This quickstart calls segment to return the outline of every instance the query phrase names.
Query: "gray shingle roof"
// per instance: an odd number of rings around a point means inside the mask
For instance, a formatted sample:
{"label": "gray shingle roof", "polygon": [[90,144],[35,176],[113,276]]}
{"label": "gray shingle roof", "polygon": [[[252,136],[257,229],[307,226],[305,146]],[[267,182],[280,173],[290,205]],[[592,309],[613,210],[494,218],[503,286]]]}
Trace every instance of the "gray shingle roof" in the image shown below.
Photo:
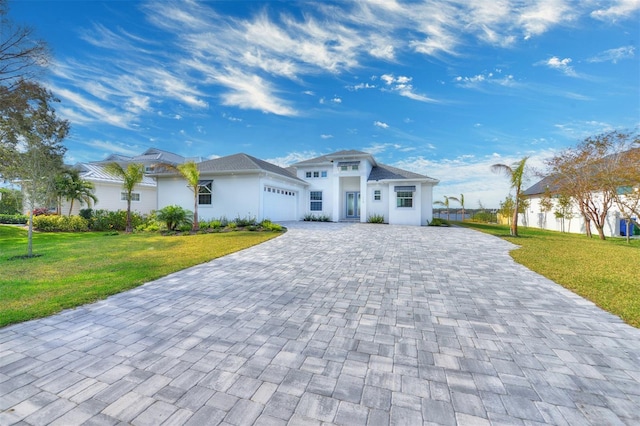
{"label": "gray shingle roof", "polygon": [[279,175],[287,178],[296,180],[302,183],[306,183],[290,171],[263,160],[258,159],[249,155],[242,153],[232,155],[218,158],[198,163],[198,168],[201,173],[214,172],[212,173],[235,172],[239,172],[264,171]]}
{"label": "gray shingle roof", "polygon": [[557,178],[553,175],[545,177],[541,180],[533,185],[521,193],[526,196],[543,194],[547,189],[553,193],[557,188],[557,184],[556,182]]}
{"label": "gray shingle roof", "polygon": [[437,182],[437,180],[424,175],[401,169],[387,165],[382,164],[378,164],[374,166],[368,178],[368,181],[391,180],[431,180]]}

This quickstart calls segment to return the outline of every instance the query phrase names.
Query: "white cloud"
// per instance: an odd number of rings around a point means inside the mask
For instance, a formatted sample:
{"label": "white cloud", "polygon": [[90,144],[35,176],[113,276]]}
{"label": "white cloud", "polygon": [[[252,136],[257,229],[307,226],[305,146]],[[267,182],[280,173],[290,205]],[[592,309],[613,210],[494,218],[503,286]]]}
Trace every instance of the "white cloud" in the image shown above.
{"label": "white cloud", "polygon": [[611,1],[604,3],[610,6],[608,8],[600,9],[594,11],[590,14],[594,18],[602,20],[612,20],[614,21],[619,18],[629,18],[640,9],[640,0],[611,0]]}
{"label": "white cloud", "polygon": [[133,156],[137,155],[141,153],[143,149],[140,147],[122,144],[109,141],[97,140],[92,140],[84,143],[86,145],[96,149],[103,150],[107,154],[113,154],[111,153],[119,154],[127,156]]}
{"label": "white cloud", "polygon": [[423,102],[438,102],[438,101],[421,94],[415,92],[411,82],[413,77],[401,76],[396,77],[392,74],[385,74],[380,77],[380,79],[385,82],[387,90],[397,93],[404,97]]}
{"label": "white cloud", "polygon": [[561,59],[555,56],[553,56],[547,60],[539,61],[536,65],[544,65],[552,69],[558,70],[564,74],[568,76],[577,76],[577,74],[570,64],[573,60],[571,58],[567,58]]}
{"label": "white cloud", "polygon": [[379,121],[374,121],[374,126],[386,129],[389,128],[389,125],[386,123]]}
{"label": "white cloud", "polygon": [[334,137],[333,135],[329,134],[322,134],[319,136],[323,139],[330,139]]}
{"label": "white cloud", "polygon": [[376,85],[371,84],[364,82],[366,83],[360,83],[356,85],[346,87],[348,90],[355,91],[366,89],[372,89],[376,88]]}
{"label": "white cloud", "polygon": [[222,115],[226,120],[234,122],[242,122],[243,120],[241,118],[235,117],[226,113],[223,113]]}
{"label": "white cloud", "polygon": [[506,75],[502,75],[500,70],[496,70],[496,73],[492,72],[486,72],[471,76],[455,76],[454,81],[457,85],[468,88],[478,88],[487,84],[510,87],[515,85],[516,83],[514,76],[510,74]]}
{"label": "white cloud", "polygon": [[615,64],[618,61],[624,59],[629,59],[635,57],[635,47],[631,45],[617,48],[606,50],[588,59],[588,62],[606,62],[610,61]]}
{"label": "white cloud", "polygon": [[264,160],[276,165],[282,167],[287,167],[295,163],[317,157],[323,155],[315,151],[302,151],[300,152],[291,152],[284,156]]}
{"label": "white cloud", "polygon": [[338,97],[335,97],[331,99],[332,102],[338,104],[342,103],[342,99]]}

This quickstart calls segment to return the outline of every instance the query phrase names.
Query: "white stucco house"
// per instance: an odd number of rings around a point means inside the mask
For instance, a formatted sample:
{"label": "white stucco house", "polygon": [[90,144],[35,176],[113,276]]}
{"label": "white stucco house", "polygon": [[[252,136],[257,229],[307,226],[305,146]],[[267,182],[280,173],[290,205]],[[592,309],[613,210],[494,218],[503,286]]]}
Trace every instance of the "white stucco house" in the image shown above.
{"label": "white stucco house", "polygon": [[[125,168],[130,163],[139,163],[144,164],[146,173],[151,173],[158,164],[167,164],[176,165],[184,162],[188,159],[177,154],[153,148],[151,148],[136,156],[125,156],[113,153],[103,160],[85,163],[79,163],[73,166],[80,171],[81,178],[94,184],[94,194],[98,200],[91,208],[96,209],[101,209],[113,211],[120,210],[126,210],[127,206],[126,193],[123,188],[123,183],[121,179],[105,171],[105,165],[114,162],[118,163]],[[147,214],[157,209],[157,184],[154,178],[146,174],[141,182],[135,186],[132,196],[131,210],[142,214]],[[71,214],[77,215],[81,209],[88,207],[75,200]],[[64,199],[61,211],[66,215],[69,211],[69,202]]]}
{"label": "white stucco house", "polygon": [[[572,202],[569,218],[557,218],[554,212],[558,209],[557,197],[552,197],[553,206],[550,211],[545,212],[540,203],[544,197],[546,192],[554,193],[554,178],[551,176],[544,178],[522,192],[530,203],[525,213],[521,213],[519,219],[519,223],[526,226],[556,231],[574,233],[586,233],[586,227],[585,221],[575,201]],[[608,211],[605,221],[605,225],[603,229],[605,236],[609,237],[626,235],[627,230],[623,217],[618,208],[614,203]],[[602,195],[595,193],[593,198],[601,203]],[[591,223],[591,229],[592,233],[597,234],[595,226]],[[634,232],[632,227],[630,235]]]}
{"label": "white stucco house", "polygon": [[[225,217],[230,220],[237,218],[254,218],[259,221],[265,219],[276,221],[300,220],[309,215],[328,217],[332,221],[353,221],[366,222],[371,215],[384,216],[385,222],[392,224],[425,225],[432,219],[432,189],[439,181],[426,176],[377,163],[371,154],[359,151],[345,150],[296,163],[286,169],[243,153],[223,157],[198,163],[201,181],[198,198],[198,216],[203,220]],[[152,174],[157,182],[157,209],[170,205],[178,205],[189,210],[193,209],[193,194],[180,174],[174,171],[163,171]]]}

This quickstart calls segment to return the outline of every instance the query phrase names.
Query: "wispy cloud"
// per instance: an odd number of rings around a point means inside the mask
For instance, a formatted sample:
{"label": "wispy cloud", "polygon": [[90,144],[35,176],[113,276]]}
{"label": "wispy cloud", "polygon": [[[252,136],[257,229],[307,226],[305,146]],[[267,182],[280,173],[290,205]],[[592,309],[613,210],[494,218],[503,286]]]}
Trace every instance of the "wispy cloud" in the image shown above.
{"label": "wispy cloud", "polygon": [[329,134],[322,134],[319,136],[323,139],[330,139],[334,137],[333,135]]}
{"label": "wispy cloud", "polygon": [[620,60],[633,58],[635,55],[635,47],[630,45],[603,51],[592,57],[588,59],[588,62],[611,62],[615,64]]}
{"label": "wispy cloud", "polygon": [[549,68],[557,70],[568,76],[574,77],[578,75],[577,74],[571,65],[572,59],[568,58],[561,59],[555,56],[551,57],[551,58],[537,62],[536,65],[543,65]]}
{"label": "wispy cloud", "polygon": [[618,19],[627,18],[631,16],[640,9],[640,0],[613,0],[604,3],[609,7],[596,10],[591,13],[591,16],[597,19],[604,20],[612,20],[614,21]]}
{"label": "wispy cloud", "polygon": [[374,121],[374,126],[379,127],[385,129],[389,128],[389,125],[386,123],[379,121]]}
{"label": "wispy cloud", "polygon": [[478,88],[488,84],[511,87],[515,85],[515,78],[512,74],[502,75],[502,70],[497,70],[494,72],[486,72],[470,76],[459,76],[455,77],[454,81],[457,85],[468,88]]}
{"label": "wispy cloud", "polygon": [[439,102],[436,100],[428,97],[422,94],[416,93],[414,88],[411,82],[413,77],[401,76],[396,77],[392,74],[383,74],[380,78],[385,84],[386,89],[392,92],[398,93],[400,95],[415,100],[423,102]]}

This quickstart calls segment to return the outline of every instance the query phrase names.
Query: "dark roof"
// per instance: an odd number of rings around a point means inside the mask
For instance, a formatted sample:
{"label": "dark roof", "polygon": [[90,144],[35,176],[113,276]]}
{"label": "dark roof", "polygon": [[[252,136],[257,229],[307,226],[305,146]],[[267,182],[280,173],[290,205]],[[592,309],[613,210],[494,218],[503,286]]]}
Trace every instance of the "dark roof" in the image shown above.
{"label": "dark roof", "polygon": [[522,195],[528,196],[535,195],[543,194],[547,190],[553,193],[557,188],[557,178],[555,175],[545,176],[544,178],[522,192]]}
{"label": "dark roof", "polygon": [[198,168],[201,173],[208,173],[241,172],[264,171],[279,175],[284,177],[306,183],[290,171],[263,160],[258,159],[249,155],[242,153],[232,155],[218,158],[198,163]]}
{"label": "dark roof", "polygon": [[432,180],[437,182],[437,180],[424,175],[401,169],[387,165],[379,164],[373,167],[367,181],[392,180],[426,180],[424,179]]}

